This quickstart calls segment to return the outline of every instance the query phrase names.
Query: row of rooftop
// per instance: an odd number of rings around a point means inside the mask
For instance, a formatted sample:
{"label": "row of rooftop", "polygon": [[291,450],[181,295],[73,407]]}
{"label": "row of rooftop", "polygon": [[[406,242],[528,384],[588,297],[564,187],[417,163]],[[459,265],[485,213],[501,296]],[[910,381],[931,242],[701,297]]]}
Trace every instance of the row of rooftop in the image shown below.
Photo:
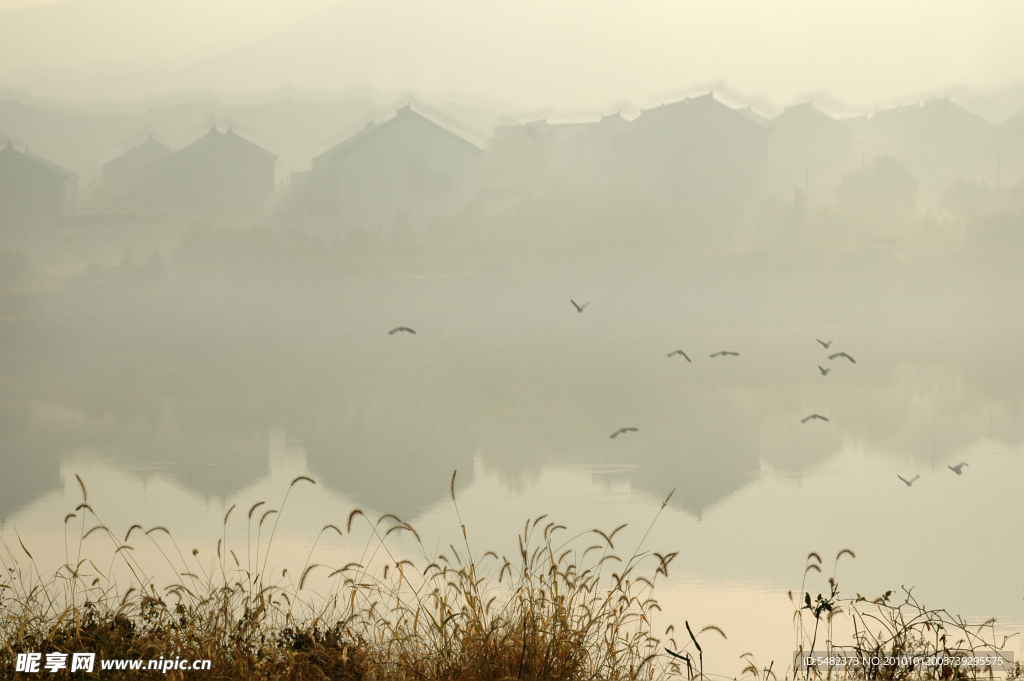
{"label": "row of rooftop", "polygon": [[[603,191],[615,189],[661,193],[684,205],[748,210],[767,193],[799,191],[821,202],[830,201],[844,174],[882,154],[902,159],[918,177],[926,201],[958,179],[997,185],[1018,182],[1024,174],[1024,112],[997,127],[946,98],[854,118],[834,119],[808,103],[790,107],[771,120],[750,108],[731,109],[710,93],[645,110],[631,122],[616,113],[588,123],[550,123],[544,120],[495,128],[492,142],[483,150],[407,105],[383,123],[368,123],[364,129],[312,159],[308,171],[293,173],[283,188],[275,184],[275,155],[233,132],[214,129],[177,151],[151,137],[103,165],[103,182],[94,202],[104,210],[125,213],[160,213],[190,219],[260,219],[275,192],[280,192],[276,209],[305,222],[387,229],[402,224],[425,224],[430,217],[475,199],[512,202],[556,186]],[[8,222],[75,211],[78,175],[9,142],[0,152],[0,218]]]}

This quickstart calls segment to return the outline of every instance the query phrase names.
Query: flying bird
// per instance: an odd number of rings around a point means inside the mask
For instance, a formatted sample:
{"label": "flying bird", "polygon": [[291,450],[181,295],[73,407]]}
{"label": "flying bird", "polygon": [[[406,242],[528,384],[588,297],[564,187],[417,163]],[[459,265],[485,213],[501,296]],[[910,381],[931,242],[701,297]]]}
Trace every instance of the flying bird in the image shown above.
{"label": "flying bird", "polygon": [[845,352],[840,352],[828,356],[828,360],[832,360],[838,357],[843,357],[847,359],[852,363],[856,364],[856,360],[849,355]]}
{"label": "flying bird", "polygon": [[574,300],[570,299],[570,301],[577,311],[580,313],[591,303],[587,302],[582,305],[577,304]]}
{"label": "flying bird", "polygon": [[683,350],[679,349],[667,354],[667,357],[671,357],[676,355],[680,355],[684,357],[688,362],[691,362],[690,358],[686,354]]}
{"label": "flying bird", "polygon": [[962,475],[962,470],[964,466],[968,466],[967,462],[963,462],[955,466],[949,466],[947,467],[958,475]]}
{"label": "flying bird", "polygon": [[821,339],[816,339],[816,341],[822,345],[826,350],[829,349],[829,348],[833,341],[829,341],[827,342],[819,340]]}
{"label": "flying bird", "polygon": [[825,376],[832,370],[829,368],[824,368],[819,365],[818,366],[818,367],[820,371],[823,376]]}
{"label": "flying bird", "polygon": [[828,418],[823,416],[816,413],[814,413],[800,420],[802,424],[815,419],[821,420],[826,422],[830,422]]}
{"label": "flying bird", "polygon": [[739,352],[725,351],[720,351],[709,356],[712,358],[719,356],[739,356]]}
{"label": "flying bird", "polygon": [[610,439],[614,439],[619,435],[628,432],[638,432],[639,429],[635,427],[624,427],[610,435]]}
{"label": "flying bird", "polygon": [[398,332],[406,332],[415,335],[416,331],[408,327],[401,326],[393,329],[388,332],[388,335],[392,335]]}
{"label": "flying bird", "polygon": [[920,475],[916,475],[915,477],[908,481],[898,474],[897,476],[906,486],[910,487],[915,481],[919,479]]}

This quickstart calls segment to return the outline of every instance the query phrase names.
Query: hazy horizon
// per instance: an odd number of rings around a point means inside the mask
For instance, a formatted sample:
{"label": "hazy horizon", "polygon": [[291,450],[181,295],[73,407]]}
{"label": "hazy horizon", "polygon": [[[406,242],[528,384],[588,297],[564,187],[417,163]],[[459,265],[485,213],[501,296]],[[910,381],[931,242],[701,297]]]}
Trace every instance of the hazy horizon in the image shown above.
{"label": "hazy horizon", "polygon": [[202,99],[266,100],[289,94],[314,101],[365,95],[379,102],[417,99],[433,104],[453,102],[501,113],[550,111],[569,118],[619,110],[631,112],[712,89],[731,104],[751,104],[771,115],[784,106],[810,100],[832,115],[858,113],[950,94],[962,100],[1004,94],[1014,100],[988,117],[1006,116],[1023,102],[1024,51],[1013,28],[1024,24],[1024,5],[1000,2],[940,8],[934,3],[868,3],[829,8],[804,0],[764,5],[754,2],[667,4],[653,2],[625,7],[573,2],[551,6],[534,2],[481,4],[458,0],[422,5],[401,0],[374,3],[303,0],[286,5],[235,0],[167,4],[156,0],[73,0],[51,3],[28,0],[0,0],[0,89],[11,98],[102,105],[192,101]]}
{"label": "hazy horizon", "polygon": [[[34,575],[57,574],[88,512],[119,541],[137,527],[163,528],[192,553],[168,558],[152,529],[130,558],[152,568],[117,576],[119,589],[145,574],[144,591],[193,574],[200,559],[255,554],[260,575],[308,575],[312,567],[361,563],[368,550],[351,510],[394,514],[418,529],[426,548],[460,543],[514,557],[522,520],[545,514],[585,543],[592,528],[626,527],[613,550],[679,552],[678,567],[657,586],[666,608],[656,624],[719,625],[729,638],[707,637],[701,665],[732,678],[750,655],[779,671],[810,638],[792,632],[793,614],[834,574],[846,597],[916,587],[915,597],[1000,633],[1024,630],[1019,502],[1024,470],[1024,73],[1024,2],[685,2],[410,0],[0,0],[0,590],[26,585],[11,563],[33,551]],[[96,537],[80,552],[93,568],[130,555]],[[256,519],[252,503],[275,503],[302,477],[316,481]],[[997,548],[984,556],[958,548],[980,539]],[[822,575],[808,573],[807,552],[826,557]],[[856,552],[836,573],[828,557]]]}

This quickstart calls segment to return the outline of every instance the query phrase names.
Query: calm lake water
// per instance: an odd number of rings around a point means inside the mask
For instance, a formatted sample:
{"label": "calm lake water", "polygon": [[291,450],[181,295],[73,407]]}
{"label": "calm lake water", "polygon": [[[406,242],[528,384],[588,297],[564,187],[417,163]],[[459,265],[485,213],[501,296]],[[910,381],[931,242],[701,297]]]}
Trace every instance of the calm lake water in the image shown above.
{"label": "calm lake water", "polygon": [[[741,652],[782,665],[795,646],[789,590],[799,590],[808,551],[824,557],[825,577],[812,577],[808,590],[822,592],[838,551],[853,550],[836,571],[843,596],[911,587],[922,602],[980,622],[994,616],[1005,634],[1024,629],[1024,453],[1021,442],[1024,389],[1024,312],[1020,270],[927,264],[908,267],[887,259],[838,266],[807,261],[794,264],[771,259],[688,265],[669,275],[599,271],[559,275],[399,272],[341,279],[327,288],[254,281],[244,285],[171,283],[148,290],[63,288],[30,296],[4,296],[0,378],[0,535],[9,548],[21,537],[43,570],[65,562],[64,517],[81,501],[80,475],[98,516],[121,537],[133,523],[168,526],[181,546],[210,557],[222,535],[245,552],[245,511],[259,500],[277,509],[291,479],[306,474],[318,484],[297,484],[276,530],[270,564],[299,570],[324,524],[344,525],[352,508],[397,515],[415,526],[431,551],[462,538],[448,485],[455,469],[458,507],[474,551],[514,555],[524,520],[545,514],[576,532],[629,524],[614,540],[630,554],[658,515],[642,549],[681,552],[656,593],[664,608],[660,624],[716,624],[729,636],[705,644],[707,666],[730,675],[739,672]],[[339,565],[364,549],[365,535],[321,538],[314,561]],[[386,332],[399,324],[413,327],[416,335]],[[568,299],[592,303],[578,314]],[[857,361],[826,358],[842,350]],[[958,477],[947,466],[969,462]],[[609,438],[621,426],[640,429]],[[221,520],[237,504],[227,530]],[[683,349],[693,361],[666,354]],[[829,418],[801,423],[812,412]],[[724,349],[740,356],[708,357]]]}

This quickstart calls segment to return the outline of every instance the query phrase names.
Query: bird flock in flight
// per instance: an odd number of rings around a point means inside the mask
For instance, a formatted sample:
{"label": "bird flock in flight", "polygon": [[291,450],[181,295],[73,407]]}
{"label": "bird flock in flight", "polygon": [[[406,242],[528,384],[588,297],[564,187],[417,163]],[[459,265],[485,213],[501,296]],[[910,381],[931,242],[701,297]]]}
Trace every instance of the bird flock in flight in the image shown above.
{"label": "bird flock in flight", "polygon": [[[840,358],[848,360],[852,365],[857,363],[853,357],[844,351],[840,351],[826,356],[831,361]],[[802,425],[811,421],[818,420],[829,423],[829,418],[815,412],[799,420]],[[740,352],[721,350],[709,355],[710,358],[725,357],[740,357]],[[638,427],[623,427],[610,434],[610,440],[624,434],[639,431]],[[417,331],[405,326],[399,326],[387,332],[389,336],[401,332],[415,335]],[[666,357],[682,356],[687,362],[692,363],[691,359],[683,349],[677,349],[668,353]],[[582,313],[589,306],[590,302],[579,304],[574,300],[570,299],[572,305],[578,313]],[[963,474],[963,468],[968,465],[965,461],[955,466],[948,466],[949,469],[959,476]],[[897,477],[909,488],[920,478],[919,474],[908,480],[897,474]],[[819,364],[817,367],[823,377],[827,376],[833,369],[823,367]],[[833,342],[815,339],[827,352]]]}

